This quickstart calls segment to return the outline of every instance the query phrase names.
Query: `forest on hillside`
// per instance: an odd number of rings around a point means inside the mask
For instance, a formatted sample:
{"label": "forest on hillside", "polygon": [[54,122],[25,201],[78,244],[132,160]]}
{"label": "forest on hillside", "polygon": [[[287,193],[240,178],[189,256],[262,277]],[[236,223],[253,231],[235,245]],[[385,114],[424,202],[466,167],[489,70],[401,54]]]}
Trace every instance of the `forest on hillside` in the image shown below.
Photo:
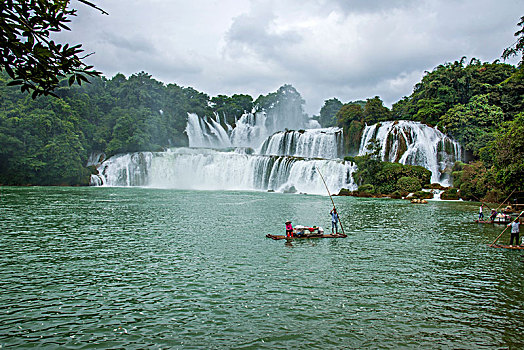
{"label": "forest on hillside", "polygon": [[[443,64],[428,72],[414,88],[413,93],[394,104],[391,109],[385,107],[379,97],[370,98],[364,103],[360,101],[343,104],[335,99],[326,101],[320,112],[320,119],[324,125],[337,125],[343,128],[348,153],[358,149],[360,137],[365,125],[390,120],[409,120],[418,121],[435,127],[454,138],[464,147],[469,164],[457,163],[453,170],[453,185],[459,189],[462,198],[474,200],[483,199],[496,201],[513,191],[524,191],[524,71],[511,65],[497,62],[483,63],[474,58],[466,65],[466,57],[454,62]],[[373,163],[365,159],[358,159],[360,168]],[[379,185],[379,178],[370,179],[367,183]]]}
{"label": "forest on hillside", "polygon": [[[40,96],[35,99],[8,84],[10,80],[6,74],[0,76],[0,183],[6,185],[86,185],[93,169],[86,166],[88,156],[94,152],[101,152],[109,156],[119,153],[141,151],[156,151],[168,147],[187,146],[187,136],[184,132],[188,113],[194,113],[202,117],[220,116],[220,121],[233,125],[243,113],[267,111],[277,108],[284,99],[291,99],[295,109],[302,112],[304,102],[299,93],[290,85],[285,85],[275,92],[255,98],[244,94],[209,96],[192,88],[163,83],[144,72],[126,77],[120,73],[111,78],[91,77],[89,84],[68,86],[66,78],[55,92],[58,97]],[[524,85],[522,69],[498,62],[486,63],[473,59],[468,63],[463,59],[443,64],[426,74],[414,88],[412,93],[387,109],[378,95],[367,100],[344,103],[335,98],[326,100],[316,119],[324,126],[338,126],[344,128],[345,142],[348,154],[355,148],[365,125],[388,120],[414,120],[436,127],[452,136],[464,146],[469,155],[470,164],[457,164],[453,174],[455,185],[471,197],[498,197],[516,188],[522,190],[524,167]]]}
{"label": "forest on hillside", "polygon": [[53,92],[58,96],[39,96],[34,99],[28,94],[20,92],[17,86],[8,86],[10,79],[6,74],[0,74],[0,185],[87,185],[93,169],[85,166],[91,153],[103,153],[108,157],[120,153],[143,151],[158,151],[168,147],[187,146],[188,140],[185,130],[189,113],[194,113],[201,117],[220,115],[223,123],[233,125],[246,112],[268,111],[302,113],[304,101],[292,86],[284,85],[275,92],[259,96],[255,101],[250,95],[238,94],[231,96],[219,95],[213,98],[190,87],[182,87],[175,84],[164,84],[145,72],[140,72],[129,77],[119,74],[110,79],[103,77],[91,77],[89,84],[68,86],[67,79],[62,80],[60,87]]}

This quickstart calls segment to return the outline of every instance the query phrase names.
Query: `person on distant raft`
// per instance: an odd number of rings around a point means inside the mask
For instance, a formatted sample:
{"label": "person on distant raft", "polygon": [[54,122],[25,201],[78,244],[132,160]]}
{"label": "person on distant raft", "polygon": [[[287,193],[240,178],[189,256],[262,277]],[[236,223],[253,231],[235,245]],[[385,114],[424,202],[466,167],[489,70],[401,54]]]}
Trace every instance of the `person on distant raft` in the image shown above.
{"label": "person on distant raft", "polygon": [[478,219],[479,221],[483,219],[484,215],[483,214],[483,205],[482,203],[479,209],[479,217]]}
{"label": "person on distant raft", "polygon": [[333,208],[330,213],[331,214],[332,228],[332,234],[334,233],[334,229],[335,229],[335,233],[338,234],[338,226],[339,216],[335,208]]}
{"label": "person on distant raft", "polygon": [[287,221],[285,224],[286,226],[286,237],[293,237],[293,228],[291,224],[291,221]]}
{"label": "person on distant raft", "polygon": [[509,246],[513,246],[513,241],[515,237],[516,241],[516,245],[519,245],[519,224],[520,224],[519,220],[520,214],[514,221],[507,225],[509,226],[507,227],[511,226],[511,234]]}
{"label": "person on distant raft", "polygon": [[494,221],[498,213],[496,213],[498,212],[494,209],[491,210],[490,220],[493,221]]}

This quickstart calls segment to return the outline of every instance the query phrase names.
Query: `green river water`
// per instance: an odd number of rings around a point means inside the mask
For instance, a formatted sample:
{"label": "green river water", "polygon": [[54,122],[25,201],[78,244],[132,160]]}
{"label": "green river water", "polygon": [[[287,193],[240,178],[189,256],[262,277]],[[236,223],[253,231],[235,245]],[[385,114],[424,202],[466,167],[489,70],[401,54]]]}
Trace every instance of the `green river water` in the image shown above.
{"label": "green river water", "polygon": [[[0,347],[87,348],[258,349],[423,348],[439,349],[524,348],[524,265],[522,252],[486,247],[505,227],[473,224],[478,207],[475,203],[453,202],[431,202],[426,205],[414,205],[401,200],[334,197],[348,238],[294,241],[290,244],[265,238],[266,233],[283,234],[285,220],[292,220],[294,224],[319,225],[329,230],[331,202],[328,197],[254,192],[217,192],[166,190],[142,188],[19,188],[1,187],[0,192]],[[508,234],[501,239],[507,243]]]}

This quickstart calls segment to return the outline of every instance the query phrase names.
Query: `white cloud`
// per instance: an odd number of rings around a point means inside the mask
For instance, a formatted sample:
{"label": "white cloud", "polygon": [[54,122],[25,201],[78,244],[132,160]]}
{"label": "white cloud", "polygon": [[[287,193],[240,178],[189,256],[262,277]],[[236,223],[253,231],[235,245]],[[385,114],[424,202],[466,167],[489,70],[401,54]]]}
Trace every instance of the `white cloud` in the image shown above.
{"label": "white cloud", "polygon": [[336,97],[345,102],[380,95],[388,106],[410,93],[425,71],[447,61],[452,61],[464,56],[490,61],[498,59],[503,49],[514,42],[513,36],[522,8],[519,0],[445,0],[441,1],[389,0],[353,1],[341,0],[290,0],[270,1],[202,0],[190,2],[159,0],[104,0],[96,3],[111,14],[107,17],[84,5],[73,3],[80,10],[72,25],[72,32],[59,34],[62,40],[82,43],[87,52],[96,52],[87,60],[109,77],[120,71],[127,75],[144,70],[163,82],[193,87],[212,96],[218,94],[248,93],[254,97],[272,92],[286,82],[295,86],[307,102],[307,109],[310,114],[317,114],[325,99]]}

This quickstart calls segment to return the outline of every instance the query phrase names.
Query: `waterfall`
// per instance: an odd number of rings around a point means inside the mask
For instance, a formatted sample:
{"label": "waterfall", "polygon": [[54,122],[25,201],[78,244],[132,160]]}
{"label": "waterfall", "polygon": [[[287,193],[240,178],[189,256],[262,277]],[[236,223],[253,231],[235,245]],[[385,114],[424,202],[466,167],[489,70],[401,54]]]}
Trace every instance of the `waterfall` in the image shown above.
{"label": "waterfall", "polygon": [[[163,188],[211,190],[256,190],[321,194],[326,194],[324,185],[315,168],[325,170],[326,181],[331,192],[338,193],[342,188],[356,189],[351,175],[355,170],[355,165],[337,158],[342,147],[342,130],[338,128],[314,129],[303,130],[304,126],[319,126],[317,122],[296,113],[292,116],[271,114],[264,113],[247,113],[237,120],[234,128],[216,116],[212,118],[201,118],[194,114],[189,114],[186,130],[189,140],[189,148],[175,148],[162,152],[143,152],[113,156],[98,167],[99,173],[96,179],[92,179],[92,185],[115,186],[145,186]],[[280,121],[289,127],[298,127],[300,131],[280,131],[277,126]]]}
{"label": "waterfall", "polygon": [[258,151],[257,154],[274,155],[288,155],[300,157],[333,159],[338,158],[343,141],[342,134],[342,129],[338,128],[325,128],[323,129],[318,129],[295,131],[290,131],[278,132],[267,138]]}
{"label": "waterfall", "polygon": [[148,181],[149,170],[151,166],[151,162],[154,154],[150,152],[140,152],[138,153],[126,154],[114,156],[102,163],[98,168],[100,179],[103,185],[112,186],[143,186],[147,185]]}
{"label": "waterfall", "polygon": [[316,128],[320,126],[317,121],[303,117],[299,118],[296,116],[289,117],[284,115],[276,115],[273,113],[260,112],[256,113],[246,113],[237,120],[234,128],[225,122],[221,123],[219,117],[209,118],[201,118],[195,114],[188,114],[188,123],[186,127],[190,147],[226,148],[231,147],[248,147],[257,148],[269,137],[273,134],[286,128],[289,129],[299,130],[308,127]]}
{"label": "waterfall", "polygon": [[[88,158],[86,165],[86,167],[88,167],[93,166],[98,168],[102,163],[105,160],[106,156],[103,152],[92,152]],[[92,186],[100,186],[103,184],[102,180],[99,175],[95,174],[91,174],[90,176],[90,180],[89,184]]]}
{"label": "waterfall", "polygon": [[89,156],[87,161],[86,166],[97,166],[103,162],[105,160],[106,156],[103,152],[92,152]]}
{"label": "waterfall", "polygon": [[227,132],[217,120],[204,118],[200,118],[195,114],[190,113],[188,116],[188,122],[186,128],[186,132],[189,139],[189,147],[203,147],[222,148],[231,147],[232,145]]}
{"label": "waterfall", "polygon": [[325,188],[315,168],[320,168],[331,192],[336,193],[342,188],[356,189],[351,177],[356,165],[340,160],[317,159],[313,160],[286,156],[252,155],[236,151],[221,151],[210,149],[176,148],[161,152],[142,152],[113,156],[98,169],[104,186],[145,186],[157,188],[212,190],[270,190],[280,192],[294,191],[313,194],[326,194]]}
{"label": "waterfall", "polygon": [[[93,185],[114,186],[146,186],[160,188],[211,190],[253,190],[326,194],[324,186],[315,168],[323,172],[330,192],[337,194],[343,187],[353,191],[356,187],[351,174],[357,169],[353,163],[340,159],[343,154],[343,132],[340,128],[277,130],[276,116],[263,113],[246,113],[236,121],[233,127],[217,116],[213,118],[201,118],[194,114],[189,114],[186,130],[190,147],[169,149],[163,152],[142,152],[113,156],[98,166],[99,175],[91,180]],[[450,170],[455,161],[462,159],[460,145],[437,130],[417,122],[405,121],[394,121],[365,127],[361,141],[359,155],[365,154],[372,139],[377,139],[381,146],[382,160],[422,166],[432,171],[432,181],[449,186]],[[296,116],[286,121],[286,125],[304,126],[314,124],[313,120],[301,119]]]}
{"label": "waterfall", "polygon": [[419,165],[425,167],[432,172],[431,182],[439,183],[445,186],[449,186],[451,169],[455,161],[462,160],[462,150],[459,144],[438,130],[418,122],[408,121],[387,121],[389,122],[378,123],[370,126],[366,126],[363,133],[360,146],[359,155],[365,154],[369,152],[367,148],[372,140],[377,140],[381,147],[381,158],[383,161],[398,162],[402,164]]}

